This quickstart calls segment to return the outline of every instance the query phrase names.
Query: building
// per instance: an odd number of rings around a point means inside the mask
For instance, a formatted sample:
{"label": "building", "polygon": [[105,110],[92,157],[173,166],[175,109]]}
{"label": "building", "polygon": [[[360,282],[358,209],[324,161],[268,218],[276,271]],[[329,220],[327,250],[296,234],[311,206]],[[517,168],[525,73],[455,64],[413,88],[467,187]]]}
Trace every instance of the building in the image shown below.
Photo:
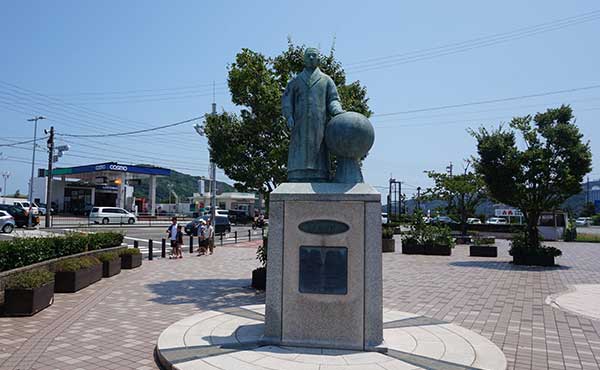
{"label": "building", "polygon": [[156,178],[162,176],[170,176],[171,170],[159,167],[121,164],[114,162],[103,163],[63,168],[57,168],[52,171],[52,192],[49,202],[46,198],[46,191],[48,183],[47,170],[39,169],[38,177],[33,180],[33,202],[50,204],[58,212],[78,214],[83,214],[88,211],[94,206],[109,206],[125,208],[131,210],[135,210],[136,206],[133,194],[134,186],[140,183],[141,179],[149,179],[149,189],[147,210],[150,215],[154,216],[156,208]]}
{"label": "building", "polygon": [[[243,210],[249,215],[253,215],[255,208],[260,210],[264,208],[264,204],[260,204],[258,196],[253,193],[231,192],[225,192],[220,194],[217,194],[216,199],[217,208],[229,210]],[[210,206],[210,193],[206,192],[207,193],[196,193],[191,197],[189,197],[190,206],[194,211]]]}

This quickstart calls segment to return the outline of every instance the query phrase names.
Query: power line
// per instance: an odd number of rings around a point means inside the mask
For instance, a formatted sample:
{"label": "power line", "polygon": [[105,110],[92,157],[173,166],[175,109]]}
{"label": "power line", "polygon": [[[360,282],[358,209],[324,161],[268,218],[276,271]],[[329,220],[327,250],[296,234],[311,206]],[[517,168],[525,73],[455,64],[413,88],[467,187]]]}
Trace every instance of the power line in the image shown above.
{"label": "power line", "polygon": [[76,134],[57,134],[61,136],[72,137],[78,137],[82,138],[89,137],[104,137],[121,136],[132,135],[140,133],[154,131],[177,126],[199,120],[203,119],[205,117],[201,116],[200,117],[196,117],[182,121],[177,122],[151,128],[139,130],[125,132],[105,134],[80,135]]}
{"label": "power line", "polygon": [[[43,137],[40,137],[42,138],[26,140],[26,141],[15,142],[4,144],[0,144],[0,147],[11,147],[22,144],[32,143],[35,141],[45,140],[47,138]],[[4,140],[6,139],[1,139]]]}
{"label": "power line", "polygon": [[370,59],[360,62],[348,64],[346,70],[350,72],[362,72],[372,70],[387,68],[399,65],[467,51],[478,48],[485,47],[533,36],[539,34],[557,30],[595,20],[600,18],[600,10],[596,10],[591,12],[554,21],[548,22],[511,31],[449,44],[438,47],[423,49],[411,52]]}
{"label": "power line", "polygon": [[149,89],[127,90],[114,91],[92,92],[61,93],[57,94],[57,92],[51,95],[58,96],[68,96],[91,95],[113,95],[132,94],[149,92],[162,91],[168,91],[193,90],[200,88],[212,87],[214,85],[218,86],[227,85],[227,83],[217,83],[211,82],[206,84],[190,85],[186,86],[165,88]]}
{"label": "power line", "polygon": [[375,114],[371,117],[380,117],[398,115],[441,110],[463,107],[468,106],[481,105],[502,102],[526,99],[560,94],[581,91],[596,89],[600,88],[600,85],[590,85],[590,86],[559,90],[540,93],[525,95],[503,98],[470,102],[466,103],[448,105],[410,110],[387,113],[379,114]]}

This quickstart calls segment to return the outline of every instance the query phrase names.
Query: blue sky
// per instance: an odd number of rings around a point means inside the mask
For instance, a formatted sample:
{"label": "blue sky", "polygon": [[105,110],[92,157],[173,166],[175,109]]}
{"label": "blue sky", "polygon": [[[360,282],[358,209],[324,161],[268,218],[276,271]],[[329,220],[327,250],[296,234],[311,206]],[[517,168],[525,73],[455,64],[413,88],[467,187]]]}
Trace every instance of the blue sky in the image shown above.
{"label": "blue sky", "polygon": [[[349,81],[358,80],[367,87],[376,133],[376,143],[363,167],[367,183],[385,187],[390,175],[405,182],[406,193],[411,194],[416,186],[429,185],[423,170],[444,170],[451,160],[460,171],[462,160],[474,154],[475,143],[466,130],[470,127],[498,125],[516,115],[532,113],[570,102],[582,132],[592,145],[595,164],[598,160],[600,88],[458,108],[389,115],[384,114],[600,85],[599,14],[557,24],[553,32],[541,26],[534,34],[487,45],[485,39],[467,44],[463,52],[425,52],[427,57],[396,64],[393,56],[475,39],[589,13],[600,9],[598,1],[507,1],[499,2],[467,1],[372,2],[354,1],[255,2],[143,1],[32,1],[4,2],[0,18],[1,75],[0,79],[0,143],[31,139],[33,129],[26,119],[39,113],[50,119],[40,122],[39,134],[52,123],[59,133],[94,134],[145,128],[201,116],[210,110],[213,80],[219,109],[234,110],[225,86],[227,66],[241,48],[249,48],[272,56],[285,49],[288,35],[296,42],[316,46],[327,52],[335,38],[336,56],[347,68]],[[207,143],[188,125],[133,137],[114,139],[59,139],[72,148],[60,161],[59,166],[95,163],[111,160],[128,163],[154,163],[195,175],[207,175]],[[8,190],[26,192],[31,160],[30,144],[17,147],[1,147],[0,171],[11,171]],[[600,170],[593,169],[592,178],[600,178]],[[45,164],[38,152],[39,167]]]}

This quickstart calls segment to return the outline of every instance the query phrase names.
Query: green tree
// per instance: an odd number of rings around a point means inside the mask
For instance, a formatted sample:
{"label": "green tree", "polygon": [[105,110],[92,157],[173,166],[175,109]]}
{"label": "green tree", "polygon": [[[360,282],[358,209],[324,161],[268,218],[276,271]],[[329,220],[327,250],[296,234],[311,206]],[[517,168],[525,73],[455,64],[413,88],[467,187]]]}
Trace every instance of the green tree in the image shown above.
{"label": "green tree", "polygon": [[[583,176],[591,170],[591,153],[589,143],[583,141],[583,136],[575,124],[572,109],[567,105],[531,116],[513,117],[508,130],[501,126],[490,131],[483,127],[471,132],[477,141],[477,150],[479,157],[475,163],[476,170],[482,175],[491,197],[502,203],[521,209],[527,222],[526,235],[526,247],[535,249],[541,246],[537,227],[537,223],[541,212],[557,209],[568,197],[580,193]],[[517,144],[516,132],[522,135],[522,144]]]}
{"label": "green tree", "polygon": [[467,219],[474,216],[477,208],[486,197],[485,184],[482,177],[469,169],[471,163],[466,160],[466,165],[462,174],[456,175],[451,175],[447,173],[441,173],[433,171],[427,171],[428,177],[434,181],[434,186],[426,191],[427,197],[430,200],[436,199],[446,201],[448,205],[446,210],[448,214],[458,217],[461,224],[461,229],[462,235],[466,235],[467,231]]}
{"label": "green tree", "polygon": [[[208,140],[210,153],[215,164],[224,171],[227,176],[236,182],[236,188],[268,194],[279,184],[286,181],[287,175],[286,165],[289,142],[289,132],[284,119],[281,114],[281,97],[289,79],[303,70],[303,54],[306,46],[295,45],[288,39],[288,49],[274,57],[268,57],[260,53],[244,48],[236,56],[235,61],[228,67],[228,84],[233,103],[240,108],[239,114],[228,112],[205,116],[205,130]],[[344,109],[359,112],[367,116],[372,114],[367,103],[366,88],[357,81],[348,84],[341,64],[335,59],[333,47],[329,54],[321,56],[320,70],[331,76],[337,86]]]}

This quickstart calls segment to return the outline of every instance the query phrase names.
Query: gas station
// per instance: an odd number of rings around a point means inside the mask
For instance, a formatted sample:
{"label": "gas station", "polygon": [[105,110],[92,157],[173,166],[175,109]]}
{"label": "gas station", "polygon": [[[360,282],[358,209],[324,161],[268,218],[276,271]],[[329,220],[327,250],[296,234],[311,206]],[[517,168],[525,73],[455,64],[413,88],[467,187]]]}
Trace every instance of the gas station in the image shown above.
{"label": "gas station", "polygon": [[[46,191],[48,183],[47,170],[39,168],[38,177],[34,179],[33,198],[36,203],[52,204],[53,208],[60,213],[83,214],[94,206],[118,207],[155,216],[156,212],[156,178],[163,176],[170,176],[171,170],[154,166],[130,165],[113,162],[102,163],[71,167],[55,168],[52,172],[52,194],[49,201],[46,197]],[[148,203],[137,203],[133,195],[134,186],[139,185],[142,179],[149,179]]]}

